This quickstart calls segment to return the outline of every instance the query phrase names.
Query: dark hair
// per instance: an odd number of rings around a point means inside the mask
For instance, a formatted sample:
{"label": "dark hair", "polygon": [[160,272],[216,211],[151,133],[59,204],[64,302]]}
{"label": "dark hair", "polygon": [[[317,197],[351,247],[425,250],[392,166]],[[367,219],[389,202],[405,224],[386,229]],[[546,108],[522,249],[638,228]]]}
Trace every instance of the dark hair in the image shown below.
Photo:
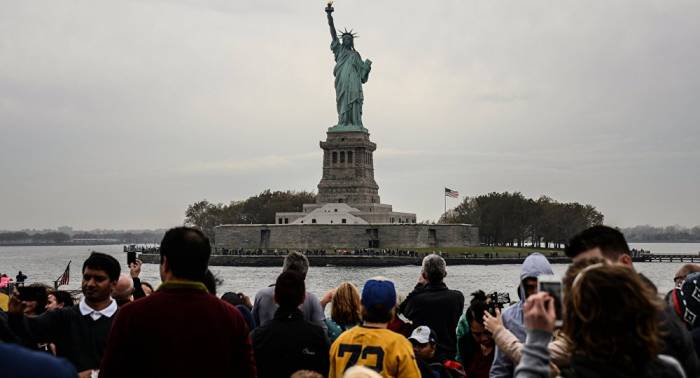
{"label": "dark hair", "polygon": [[101,270],[107,273],[110,281],[114,282],[118,280],[121,272],[121,268],[119,262],[112,256],[104,253],[96,252],[92,252],[88,258],[85,261],[82,268],[82,272],[84,273],[87,267],[88,268],[96,270]]}
{"label": "dark hair", "polygon": [[304,302],[306,289],[305,289],[304,276],[300,273],[292,270],[288,270],[280,274],[277,279],[274,289],[275,302],[282,308],[295,308]]}
{"label": "dark hair", "polygon": [[224,281],[220,276],[214,274],[211,270],[207,269],[205,273],[205,276],[202,282],[206,287],[208,292],[213,295],[217,294],[216,288],[222,285]]}
{"label": "dark hair", "polygon": [[568,257],[573,258],[582,253],[592,249],[599,248],[605,258],[612,260],[617,260],[623,254],[630,255],[630,249],[622,233],[618,230],[607,226],[599,225],[588,228],[571,238],[568,244],[565,248],[565,252]]}
{"label": "dark hair", "polygon": [[373,323],[389,323],[393,319],[394,313],[394,308],[387,309],[384,305],[378,304],[370,307],[362,306],[362,317],[363,321]]}
{"label": "dark hair", "polygon": [[188,227],[177,227],[171,229],[166,232],[161,242],[160,247],[161,265],[163,262],[163,258],[167,258],[168,266],[176,278],[203,282],[205,277],[211,252],[211,248],[209,240],[199,229]]}
{"label": "dark hair", "polygon": [[610,361],[622,367],[636,371],[643,368],[646,362],[655,358],[661,346],[661,336],[658,317],[662,309],[662,304],[648,286],[642,282],[638,274],[628,267],[614,264],[606,265],[602,264],[581,270],[573,280],[570,295],[564,297],[565,305],[564,325],[562,331],[571,342],[571,352],[602,362]]}
{"label": "dark hair", "polygon": [[229,303],[234,306],[241,305],[245,304],[244,303],[240,293],[230,292],[226,292],[221,296],[221,300],[222,300]]}
{"label": "dark hair", "polygon": [[483,324],[483,319],[484,311],[488,310],[487,297],[485,293],[481,290],[478,290],[472,293],[471,292],[472,297],[469,308],[466,311],[466,317],[468,322],[471,327],[471,321],[475,321],[480,324]]}
{"label": "dark hair", "polygon": [[308,270],[309,264],[308,258],[304,255],[298,252],[292,251],[285,257],[283,267],[283,272],[290,270],[295,271],[301,274],[305,278],[307,274]]}
{"label": "dark hair", "polygon": [[56,299],[57,304],[61,304],[64,308],[67,307],[74,306],[74,301],[72,296],[69,292],[61,290],[59,290],[51,293],[49,294],[53,295]]}

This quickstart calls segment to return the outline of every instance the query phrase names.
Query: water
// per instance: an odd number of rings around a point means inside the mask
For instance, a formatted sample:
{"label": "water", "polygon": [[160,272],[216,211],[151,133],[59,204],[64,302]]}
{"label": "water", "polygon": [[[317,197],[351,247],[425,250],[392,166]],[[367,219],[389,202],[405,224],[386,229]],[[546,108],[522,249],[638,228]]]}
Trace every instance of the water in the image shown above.
{"label": "water", "polygon": [[[124,268],[126,264],[126,254],[122,252],[122,245],[102,245],[100,246],[60,246],[0,247],[0,273],[6,273],[12,277],[20,270],[29,277],[27,282],[41,282],[50,284],[61,275],[68,261],[72,259],[70,284],[62,288],[79,290],[82,264],[92,249],[113,255],[119,260]],[[405,295],[411,291],[418,279],[420,268],[416,266],[360,268],[336,267],[310,267],[307,279],[307,290],[320,297],[329,289],[344,281],[350,281],[359,286],[369,278],[377,276],[383,276],[393,280],[400,295]],[[496,265],[482,266],[448,266],[448,275],[445,280],[449,287],[461,291],[468,297],[471,292],[481,289],[487,292],[498,291],[508,291],[513,300],[517,299],[516,291],[520,269],[520,265]],[[242,292],[252,297],[260,289],[273,283],[281,269],[276,267],[211,267],[212,271],[225,281],[218,289],[219,294],[229,291]],[[662,294],[673,288],[673,274],[681,267],[682,263],[636,263],[635,268],[654,282]],[[657,253],[690,253],[700,251],[700,243],[673,244],[669,243],[632,243],[633,248],[645,248]],[[158,265],[148,264],[142,267],[141,279],[156,286],[160,283]],[[563,264],[554,264],[553,269],[556,275],[563,275],[568,265]]]}

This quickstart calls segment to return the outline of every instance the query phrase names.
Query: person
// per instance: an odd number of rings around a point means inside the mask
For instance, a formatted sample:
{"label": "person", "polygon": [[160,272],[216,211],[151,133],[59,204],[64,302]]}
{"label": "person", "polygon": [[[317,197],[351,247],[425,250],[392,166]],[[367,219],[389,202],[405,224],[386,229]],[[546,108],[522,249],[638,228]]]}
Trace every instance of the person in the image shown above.
{"label": "person", "polygon": [[[621,265],[593,264],[579,272],[572,286],[571,295],[564,297],[563,327],[562,332],[571,340],[572,354],[570,368],[562,372],[562,376],[591,377],[669,377],[686,377],[679,362],[672,357],[660,355],[661,330],[656,317],[662,306],[652,289],[632,270]],[[522,359],[515,372],[516,378],[548,377],[550,372],[548,364],[550,355],[547,347],[553,331],[556,317],[554,298],[544,291],[529,297],[524,307],[527,332],[527,340],[523,350]]]}
{"label": "person", "polygon": [[24,314],[27,316],[36,316],[41,314],[46,311],[46,307],[48,300],[48,291],[45,285],[38,283],[34,283],[28,286],[30,287],[37,288],[36,296],[28,300],[23,300],[24,310]]}
{"label": "person", "polygon": [[382,378],[382,376],[373,370],[360,365],[356,365],[351,367],[344,373],[343,378]]}
{"label": "person", "polygon": [[[140,259],[136,259],[135,261],[129,264],[129,273],[132,279],[133,292],[132,295],[132,300],[140,299],[147,295],[143,287],[143,284],[140,279],[139,276],[141,272],[142,262]],[[153,291],[151,286],[151,292]],[[150,286],[150,284],[147,285]]]}
{"label": "person", "polygon": [[[523,344],[519,339],[508,330],[503,327],[500,313],[497,308],[494,315],[488,312],[484,312],[484,325],[492,334],[496,345],[517,365],[521,360]],[[550,355],[550,364],[551,376],[558,376],[562,368],[568,368],[571,355],[569,343],[561,332],[555,332],[553,340],[549,343],[548,348]],[[605,259],[594,257],[593,258],[583,259],[571,264],[562,280],[563,292],[564,297],[570,295],[573,282],[580,271],[593,264],[609,264]]]}
{"label": "person", "polygon": [[28,277],[20,271],[19,271],[17,275],[16,276],[16,284],[19,286],[23,286],[25,282],[25,281]]}
{"label": "person", "polygon": [[247,324],[250,331],[254,330],[257,326],[253,318],[251,310],[252,310],[252,305],[249,297],[242,293],[226,292],[221,297],[222,300],[234,306],[241,314],[244,318]]}
{"label": "person", "polygon": [[121,273],[118,280],[114,290],[112,296],[117,303],[118,307],[121,307],[126,304],[131,302],[133,299],[134,285],[134,281],[130,275],[125,273]]}
{"label": "person", "polygon": [[484,321],[484,316],[490,309],[487,296],[483,291],[479,290],[472,293],[472,297],[469,308],[466,310],[465,315],[470,332],[458,340],[460,355],[460,359],[465,369],[467,376],[475,378],[488,378],[490,369],[494,358],[495,350],[494,339],[490,332],[485,328]]}
{"label": "person", "polygon": [[436,332],[438,342],[436,354],[436,359],[441,361],[454,359],[456,352],[456,330],[458,321],[464,309],[464,297],[462,293],[456,290],[450,290],[444,282],[444,278],[447,274],[445,260],[437,254],[429,254],[423,260],[419,281],[415,289],[411,292],[400,306],[400,312],[416,326],[425,325]]}
{"label": "person", "polygon": [[327,303],[331,301],[331,317],[325,319],[329,341],[332,343],[341,333],[361,323],[361,308],[360,295],[356,286],[349,282],[343,282],[338,287],[327,292],[321,300],[321,305],[324,310]]}
{"label": "person", "polygon": [[[507,308],[502,312],[501,317],[504,328],[508,330],[515,335],[520,342],[525,342],[525,338],[526,334],[523,319],[523,307],[526,299],[537,291],[537,278],[541,275],[552,275],[553,273],[550,263],[545,256],[539,253],[533,253],[528,256],[522,264],[519,278],[518,293],[520,300],[514,305]],[[497,345],[489,376],[492,378],[509,378],[513,376],[514,366],[513,362]]]}
{"label": "person", "polygon": [[700,265],[696,264],[685,264],[677,271],[673,278],[675,287],[680,287],[683,283],[687,276],[692,273],[700,272]]}
{"label": "person", "polygon": [[336,62],[334,69],[337,111],[338,115],[338,126],[363,126],[361,118],[362,114],[363,98],[362,84],[367,82],[372,63],[369,59],[364,62],[354,47],[354,39],[355,35],[351,32],[343,32],[339,40],[332,15],[333,9],[330,5],[326,10],[332,39],[331,46]]}
{"label": "person", "polygon": [[74,378],[78,376],[75,367],[69,362],[64,359],[54,357],[44,352],[33,351],[14,344],[10,344],[0,343],[0,365],[3,377],[24,378]]}
{"label": "person", "polygon": [[342,333],[330,347],[330,361],[329,378],[342,377],[344,372],[354,365],[362,365],[374,370],[384,377],[416,378],[420,376],[413,349],[409,341],[405,337],[387,329],[387,325],[392,318],[396,302],[396,291],[393,283],[381,277],[376,277],[368,280],[363,287],[361,297],[363,323]]}
{"label": "person", "polygon": [[45,307],[47,311],[50,311],[63,308],[68,307],[74,306],[74,301],[72,296],[69,292],[61,290],[56,291],[48,293],[48,301]]}
{"label": "person", "polygon": [[11,279],[10,278],[7,274],[4,273],[0,275],[0,288],[7,288],[9,284]]}
{"label": "person", "polygon": [[289,270],[278,275],[274,289],[274,298],[278,306],[275,317],[264,325],[254,330],[251,335],[258,374],[259,378],[266,378],[287,377],[299,370],[309,370],[325,374],[328,370],[329,365],[328,356],[329,346],[324,330],[320,327],[303,319],[303,315],[298,307],[303,303],[305,292],[304,276],[297,272]]}
{"label": "person", "polygon": [[[565,249],[566,255],[576,261],[592,257],[602,258],[613,264],[622,265],[634,271],[634,267],[630,249],[623,234],[619,230],[603,225],[598,225],[589,228],[572,237]],[[697,377],[700,373],[700,360],[695,352],[691,336],[686,328],[677,317],[669,306],[664,306],[658,315],[662,333],[662,352],[675,358],[681,363],[688,377]],[[657,289],[651,281],[640,273],[639,277],[652,291],[656,295]]]}
{"label": "person", "polygon": [[[274,301],[274,284],[266,288],[259,290],[255,297],[253,308],[253,315],[256,325],[260,326],[273,319],[278,306]],[[326,330],[325,319],[325,315],[321,307],[320,302],[316,296],[307,291],[301,310],[305,320],[311,322],[320,326]],[[284,259],[282,272],[292,270],[301,273],[305,278],[307,274],[309,265],[307,257],[300,253],[292,251]]]}
{"label": "person", "polygon": [[102,357],[113,318],[117,311],[117,303],[110,297],[120,274],[120,264],[113,256],[93,251],[83,264],[82,290],[83,296],[78,306],[65,307],[34,317],[23,316],[24,304],[14,295],[10,301],[8,321],[11,330],[23,341],[35,343],[53,343],[56,348],[56,356],[65,358],[72,363],[80,374],[88,377],[98,369]]}
{"label": "person", "polygon": [[211,251],[209,239],[198,229],[187,227],[178,227],[167,230],[160,244],[160,274],[162,283],[156,292],[122,307],[114,322],[99,373],[101,377],[189,377],[200,376],[204,377],[223,376],[254,377],[256,373],[247,325],[240,313],[232,306],[209,294],[203,282]]}
{"label": "person", "polygon": [[696,354],[700,354],[700,319],[697,318],[700,316],[700,272],[695,272],[687,275],[681,286],[675,288],[672,292],[670,304],[676,314],[685,324],[691,335],[695,349]]}
{"label": "person", "polygon": [[435,356],[437,341],[434,333],[428,326],[419,326],[412,331],[408,339],[412,344],[418,367],[423,378],[450,378],[443,364],[435,361]]}

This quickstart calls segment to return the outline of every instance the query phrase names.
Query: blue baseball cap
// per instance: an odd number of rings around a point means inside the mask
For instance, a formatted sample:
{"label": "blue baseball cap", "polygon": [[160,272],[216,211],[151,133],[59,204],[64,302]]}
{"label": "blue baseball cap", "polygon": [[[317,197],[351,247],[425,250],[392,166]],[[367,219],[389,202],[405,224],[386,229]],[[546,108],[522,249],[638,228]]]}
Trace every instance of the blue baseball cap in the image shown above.
{"label": "blue baseball cap", "polygon": [[375,279],[369,279],[365,284],[362,291],[361,304],[367,308],[373,307],[377,305],[382,305],[388,312],[396,306],[396,291],[393,282],[387,280]]}

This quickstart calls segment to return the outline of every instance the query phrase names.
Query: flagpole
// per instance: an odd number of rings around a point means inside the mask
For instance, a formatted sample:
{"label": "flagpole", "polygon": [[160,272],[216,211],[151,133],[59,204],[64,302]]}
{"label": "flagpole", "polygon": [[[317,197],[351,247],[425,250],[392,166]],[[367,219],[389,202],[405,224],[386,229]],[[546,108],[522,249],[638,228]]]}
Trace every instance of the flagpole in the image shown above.
{"label": "flagpole", "polygon": [[444,200],[444,211],[443,216],[446,217],[446,198],[447,196],[445,190],[443,190]]}

